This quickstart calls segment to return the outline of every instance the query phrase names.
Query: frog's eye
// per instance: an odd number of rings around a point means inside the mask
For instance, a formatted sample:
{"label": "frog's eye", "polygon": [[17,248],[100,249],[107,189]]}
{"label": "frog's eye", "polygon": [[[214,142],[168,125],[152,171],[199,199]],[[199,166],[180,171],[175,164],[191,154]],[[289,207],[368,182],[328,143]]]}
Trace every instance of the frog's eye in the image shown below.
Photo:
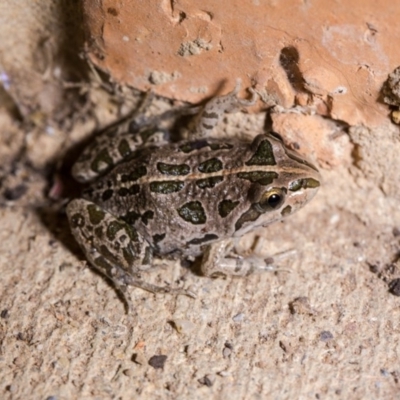
{"label": "frog's eye", "polygon": [[267,191],[268,192],[263,193],[263,194],[258,204],[259,207],[261,208],[262,212],[271,211],[280,208],[284,202],[285,198],[285,191],[280,188],[272,188]]}

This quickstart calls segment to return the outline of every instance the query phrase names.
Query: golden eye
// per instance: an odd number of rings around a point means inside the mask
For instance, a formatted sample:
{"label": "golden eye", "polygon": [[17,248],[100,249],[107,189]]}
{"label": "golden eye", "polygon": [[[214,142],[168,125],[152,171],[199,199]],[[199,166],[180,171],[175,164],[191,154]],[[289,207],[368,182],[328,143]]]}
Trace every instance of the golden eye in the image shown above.
{"label": "golden eye", "polygon": [[285,197],[285,193],[282,189],[278,188],[271,188],[271,189],[264,193],[263,194],[259,203],[259,205],[261,208],[263,212],[277,209],[281,207],[284,202]]}

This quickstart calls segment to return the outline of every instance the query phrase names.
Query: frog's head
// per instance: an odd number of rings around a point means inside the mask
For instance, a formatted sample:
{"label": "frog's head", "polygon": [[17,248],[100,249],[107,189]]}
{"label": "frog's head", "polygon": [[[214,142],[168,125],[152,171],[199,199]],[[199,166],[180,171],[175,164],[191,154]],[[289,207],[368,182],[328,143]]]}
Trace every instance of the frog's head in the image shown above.
{"label": "frog's head", "polygon": [[[263,157],[268,153],[269,165],[261,166],[250,166],[255,170],[263,170],[265,174],[269,174],[267,179],[263,178],[253,184],[248,196],[251,207],[239,217],[236,223],[237,234],[241,235],[256,227],[265,226],[285,218],[297,211],[310,201],[316,194],[320,185],[321,177],[316,167],[298,153],[285,147],[282,140],[274,134],[268,134],[255,137],[253,145]],[[264,155],[260,150],[263,146]],[[260,160],[259,156],[256,161]]]}

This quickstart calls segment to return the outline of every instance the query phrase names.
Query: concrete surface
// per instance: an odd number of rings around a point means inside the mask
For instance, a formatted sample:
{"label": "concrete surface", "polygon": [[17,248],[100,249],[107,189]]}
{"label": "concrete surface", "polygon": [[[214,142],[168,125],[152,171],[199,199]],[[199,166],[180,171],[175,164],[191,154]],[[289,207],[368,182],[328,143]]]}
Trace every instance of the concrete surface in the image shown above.
{"label": "concrete surface", "polygon": [[[289,256],[279,261],[277,271],[242,279],[211,280],[175,263],[148,273],[149,282],[181,284],[197,293],[196,299],[158,295],[132,289],[131,298],[136,307],[134,314],[126,315],[122,302],[107,281],[88,267],[70,233],[64,212],[65,203],[75,192],[75,185],[68,180],[68,169],[80,146],[93,130],[110,122],[134,106],[137,98],[124,89],[117,90],[102,77],[98,78],[78,56],[82,44],[82,15],[75,0],[65,7],[56,2],[22,2],[4,1],[0,7],[0,74],[3,88],[0,92],[0,397],[6,399],[132,399],[392,399],[398,397],[400,373],[400,298],[389,291],[389,283],[399,277],[399,251],[400,247],[399,128],[389,120],[389,108],[379,103],[379,125],[364,125],[338,120],[314,107],[307,121],[290,120],[292,113],[275,107],[271,122],[290,145],[296,143],[320,163],[324,183],[314,201],[286,222],[273,225],[243,239],[240,248],[267,256],[294,249]],[[229,134],[255,134],[264,128],[265,113],[231,115],[224,125]],[[312,126],[311,135],[321,127],[320,140],[308,141],[305,127],[297,135],[298,126]],[[381,84],[400,62],[388,54],[392,62],[378,80]],[[303,22],[295,34],[299,40],[305,35]],[[393,26],[390,35],[399,38],[399,28]],[[286,18],[290,1],[279,12]],[[170,103],[157,100],[158,107],[170,107]],[[338,14],[336,26],[342,23]],[[333,150],[326,149],[330,142]]]}

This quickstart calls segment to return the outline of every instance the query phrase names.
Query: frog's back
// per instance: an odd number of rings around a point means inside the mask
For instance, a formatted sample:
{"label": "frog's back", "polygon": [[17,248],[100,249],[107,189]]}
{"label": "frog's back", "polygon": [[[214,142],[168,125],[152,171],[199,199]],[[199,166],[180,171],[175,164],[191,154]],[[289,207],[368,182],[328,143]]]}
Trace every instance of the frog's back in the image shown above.
{"label": "frog's back", "polygon": [[[92,185],[85,193],[85,197],[135,227],[158,252],[164,254],[178,250],[182,253],[192,255],[201,254],[201,245],[243,234],[249,226],[264,224],[261,213],[254,210],[255,201],[253,197],[261,190],[265,191],[271,185],[282,187],[287,186],[287,176],[290,172],[295,179],[296,161],[291,159],[292,167],[282,164],[283,158],[287,164],[288,158],[281,143],[268,135],[260,135],[252,142],[214,139],[200,140],[144,149],[127,161],[120,164]],[[283,217],[281,215],[275,216],[270,215],[267,224]]]}

